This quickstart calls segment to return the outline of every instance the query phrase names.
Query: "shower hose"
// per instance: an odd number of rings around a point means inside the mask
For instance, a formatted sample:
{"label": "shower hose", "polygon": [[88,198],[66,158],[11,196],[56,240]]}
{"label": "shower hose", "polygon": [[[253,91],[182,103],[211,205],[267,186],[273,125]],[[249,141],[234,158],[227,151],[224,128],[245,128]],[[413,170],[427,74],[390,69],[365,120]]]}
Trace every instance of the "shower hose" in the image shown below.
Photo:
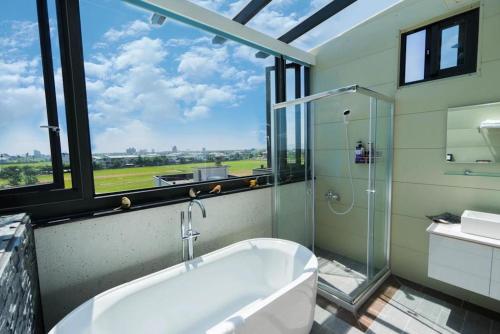
{"label": "shower hose", "polygon": [[347,153],[347,165],[351,187],[352,197],[352,199],[351,204],[347,210],[341,212],[337,211],[333,208],[331,203],[332,199],[328,199],[328,206],[329,208],[334,214],[339,215],[345,215],[349,213],[353,209],[355,202],[355,196],[353,180],[351,165],[350,146],[349,142],[348,127],[348,122],[346,121],[344,122],[345,128],[346,149]]}

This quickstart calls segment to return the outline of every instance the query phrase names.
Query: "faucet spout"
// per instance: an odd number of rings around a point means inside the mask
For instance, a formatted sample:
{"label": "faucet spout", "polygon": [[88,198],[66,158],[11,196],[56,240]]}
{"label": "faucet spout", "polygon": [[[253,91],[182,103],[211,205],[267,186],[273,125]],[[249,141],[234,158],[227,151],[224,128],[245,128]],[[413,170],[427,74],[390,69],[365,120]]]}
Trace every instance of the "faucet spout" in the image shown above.
{"label": "faucet spout", "polygon": [[194,204],[196,204],[200,207],[202,214],[203,218],[206,218],[206,210],[203,204],[200,200],[194,199],[195,200],[191,200],[188,207],[188,222],[191,223],[192,219],[192,208]]}

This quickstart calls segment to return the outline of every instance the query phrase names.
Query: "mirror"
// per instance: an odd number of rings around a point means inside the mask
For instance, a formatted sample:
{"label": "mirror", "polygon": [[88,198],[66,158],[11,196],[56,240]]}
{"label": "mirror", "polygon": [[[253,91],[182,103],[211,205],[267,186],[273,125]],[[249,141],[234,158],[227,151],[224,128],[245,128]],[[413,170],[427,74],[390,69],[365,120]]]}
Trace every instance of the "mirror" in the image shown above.
{"label": "mirror", "polygon": [[462,163],[496,163],[500,162],[500,102],[494,103],[448,109],[447,120],[447,131],[446,160],[449,162]]}

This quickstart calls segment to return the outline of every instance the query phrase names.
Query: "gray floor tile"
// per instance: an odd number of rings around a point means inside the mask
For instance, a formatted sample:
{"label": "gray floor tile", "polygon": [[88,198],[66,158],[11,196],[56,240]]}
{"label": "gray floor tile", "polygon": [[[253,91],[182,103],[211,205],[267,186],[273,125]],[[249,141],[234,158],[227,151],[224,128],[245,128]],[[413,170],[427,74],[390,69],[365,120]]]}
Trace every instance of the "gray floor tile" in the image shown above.
{"label": "gray floor tile", "polygon": [[432,323],[427,323],[420,321],[416,319],[411,319],[405,328],[403,332],[403,333],[412,334],[438,334],[439,332],[434,328]]}
{"label": "gray floor tile", "polygon": [[491,330],[491,334],[500,334],[500,321],[493,321],[492,323]]}
{"label": "gray floor tile", "polygon": [[387,304],[375,320],[369,329],[375,333],[400,333],[406,326],[411,319],[411,317],[403,311],[402,311],[400,307],[396,307],[390,304]]}
{"label": "gray floor tile", "polygon": [[396,307],[400,308],[403,310],[407,310],[415,312],[420,303],[422,302],[423,298],[422,299],[423,294],[409,287],[403,286],[396,293],[393,297],[390,303]]}
{"label": "gray floor tile", "polygon": [[[439,299],[437,294],[428,294],[403,284],[378,314],[366,332],[368,334],[458,334],[500,334],[500,321],[491,319],[487,314],[463,308],[461,303],[455,303],[451,300],[446,298]],[[318,306],[315,318],[318,328],[313,327],[313,334],[352,334],[361,332],[333,314]],[[322,304],[326,308],[330,308]]]}
{"label": "gray floor tile", "polygon": [[443,306],[436,323],[434,327],[444,333],[451,334],[457,334],[461,333],[464,324],[465,316],[466,311],[464,309],[451,305],[447,306]]}
{"label": "gray floor tile", "polygon": [[319,280],[324,283],[329,285],[333,288],[345,294],[353,296],[357,295],[358,291],[363,288],[366,283],[366,264],[361,263],[334,253],[317,248],[316,247],[315,252],[318,258],[319,270]]}
{"label": "gray floor tile", "polygon": [[463,327],[462,334],[489,334],[490,332],[492,320],[482,315],[469,311],[468,311],[465,316],[464,326]]}
{"label": "gray floor tile", "polygon": [[328,320],[329,318],[333,317],[332,313],[331,313],[317,305],[316,304],[314,319],[317,324],[321,325],[325,324]]}
{"label": "gray floor tile", "polygon": [[422,294],[420,303],[415,310],[415,315],[411,316],[415,319],[415,321],[421,324],[426,327],[433,329],[434,333],[435,326],[438,321],[441,311],[445,308],[438,303],[437,303],[435,299],[429,296],[423,295]]}
{"label": "gray floor tile", "polygon": [[333,333],[338,334],[362,334],[362,332],[339,318],[333,318],[329,320],[328,320],[326,324],[325,324],[327,328],[332,330]]}
{"label": "gray floor tile", "polygon": [[323,327],[316,322],[314,322],[312,328],[310,332],[310,334],[324,334]]}

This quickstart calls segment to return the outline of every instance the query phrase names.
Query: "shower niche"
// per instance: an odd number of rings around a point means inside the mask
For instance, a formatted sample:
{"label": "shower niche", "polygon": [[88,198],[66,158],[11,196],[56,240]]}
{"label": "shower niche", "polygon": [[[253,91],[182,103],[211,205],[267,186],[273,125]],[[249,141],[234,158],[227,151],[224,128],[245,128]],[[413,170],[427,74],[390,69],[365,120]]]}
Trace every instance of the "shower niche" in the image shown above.
{"label": "shower niche", "polygon": [[[276,237],[296,241],[313,249],[320,262],[319,283],[320,294],[353,311],[361,304],[389,273],[389,245],[392,161],[393,100],[379,93],[354,85],[324,92],[274,105],[272,121],[272,165],[277,181],[274,186],[274,233]],[[302,157],[302,165],[291,168],[286,157],[291,152]],[[288,143],[283,140],[283,130],[288,134],[301,132],[301,139]]]}

